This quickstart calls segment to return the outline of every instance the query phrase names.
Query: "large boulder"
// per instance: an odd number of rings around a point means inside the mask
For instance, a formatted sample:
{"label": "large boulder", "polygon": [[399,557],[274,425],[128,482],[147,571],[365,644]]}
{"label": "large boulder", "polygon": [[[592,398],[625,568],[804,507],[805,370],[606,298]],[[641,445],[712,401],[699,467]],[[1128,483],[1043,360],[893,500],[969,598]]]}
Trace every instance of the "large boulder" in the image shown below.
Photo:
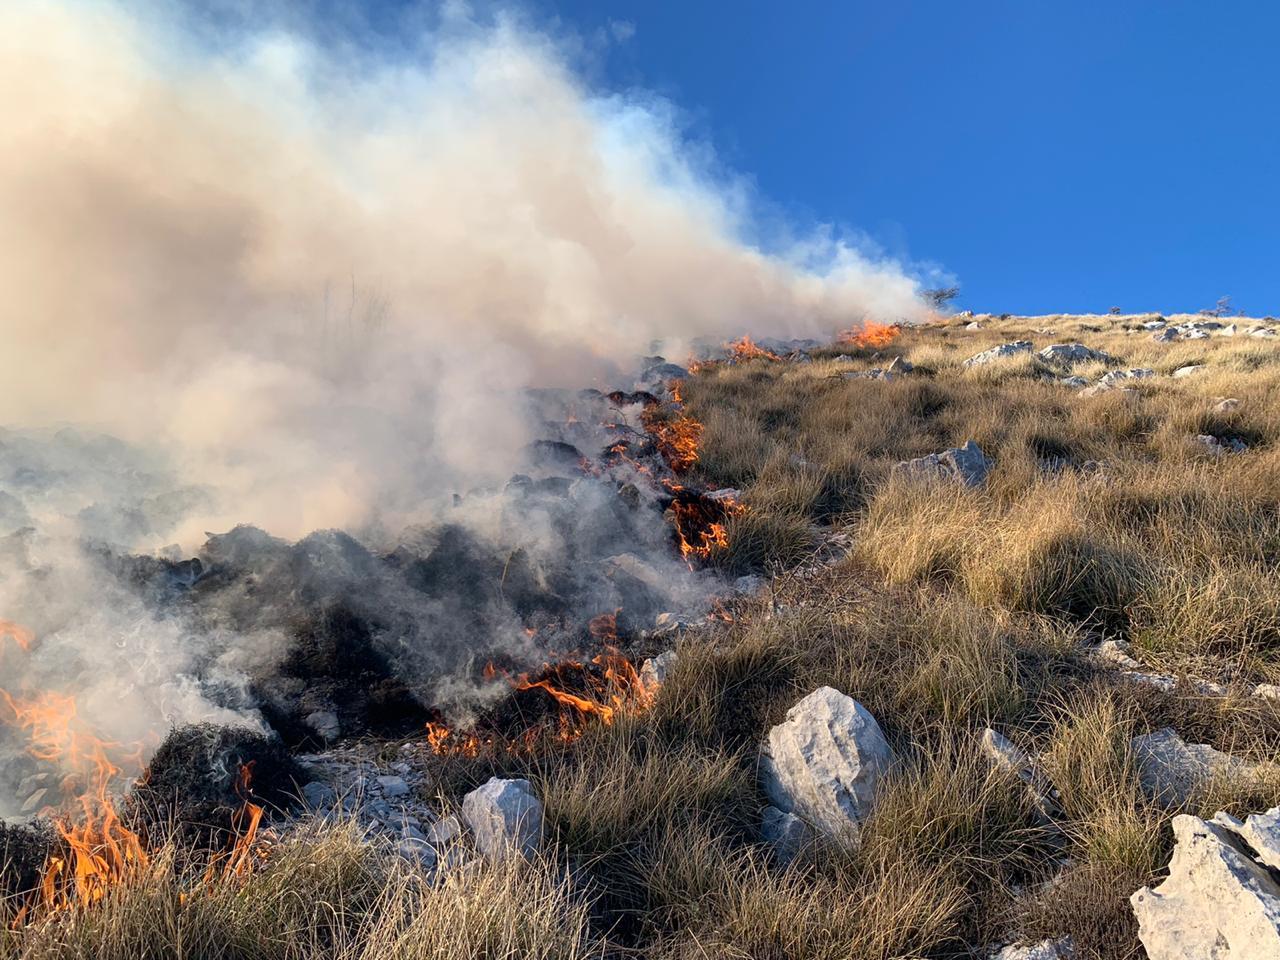
{"label": "large boulder", "polygon": [[969,367],[982,365],[1005,358],[1031,352],[1034,346],[1031,341],[1020,340],[1001,344],[980,353],[964,361],[964,366]]}
{"label": "large boulder", "polygon": [[532,792],[529,782],[523,779],[503,779],[495,777],[463,797],[462,814],[474,835],[477,848],[490,860],[501,862],[514,854],[528,858],[535,853],[541,841],[544,827],[543,805]]}
{"label": "large boulder", "polygon": [[960,482],[967,486],[977,486],[985,479],[991,468],[991,461],[986,458],[981,449],[973,440],[968,440],[962,447],[949,449],[933,454],[896,464],[892,471],[896,474],[916,479],[930,479]]}
{"label": "large boulder", "polygon": [[[1175,817],[1172,824],[1176,841],[1167,879],[1156,888],[1142,887],[1129,899],[1139,925],[1139,938],[1151,960],[1274,960],[1280,956],[1280,885],[1275,874],[1255,861],[1256,849],[1231,826],[1235,821],[1221,813],[1210,823],[1188,814]],[[1269,843],[1280,843],[1280,837],[1271,834]]]}
{"label": "large boulder", "polygon": [[826,836],[857,840],[859,822],[866,817],[880,782],[893,763],[893,754],[875,718],[853,699],[830,687],[822,687],[802,699],[787,712],[785,720],[770,730],[761,758],[762,783],[774,807],[785,814],[793,814]]}

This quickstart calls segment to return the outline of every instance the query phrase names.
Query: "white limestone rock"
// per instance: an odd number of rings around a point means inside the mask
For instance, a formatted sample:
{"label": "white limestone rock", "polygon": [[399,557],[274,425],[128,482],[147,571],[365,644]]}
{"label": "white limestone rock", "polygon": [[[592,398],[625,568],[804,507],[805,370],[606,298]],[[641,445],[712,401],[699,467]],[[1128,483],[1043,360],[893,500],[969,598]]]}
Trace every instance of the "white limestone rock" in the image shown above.
{"label": "white limestone rock", "polygon": [[761,839],[772,848],[774,857],[784,865],[792,861],[808,842],[812,834],[810,828],[799,817],[792,813],[785,812],[773,806],[767,806],[762,810],[761,823]]}
{"label": "white limestone rock", "polygon": [[991,960],[1070,960],[1076,955],[1070,936],[1056,940],[1047,939],[1035,944],[1027,945],[1008,945],[996,953],[991,954]]}
{"label": "white limestone rock", "polygon": [[1092,349],[1082,343],[1076,342],[1065,344],[1056,344],[1045,347],[1038,354],[1039,358],[1045,362],[1063,366],[1072,366],[1079,363],[1090,362],[1109,362],[1113,359],[1106,353]]}
{"label": "white limestone rock", "polygon": [[665,682],[670,671],[678,659],[678,653],[674,650],[667,650],[655,657],[646,659],[643,663],[639,672],[639,677],[642,685],[651,696],[656,694]]}
{"label": "white limestone rock", "polygon": [[1020,340],[998,345],[965,360],[963,364],[965,367],[978,366],[1008,357],[1031,352],[1034,346],[1031,341]]}
{"label": "white limestone rock", "polygon": [[1176,844],[1166,880],[1155,888],[1142,887],[1129,898],[1139,925],[1139,938],[1151,960],[1274,960],[1280,956],[1280,885],[1274,875],[1254,861],[1253,850],[1231,827],[1218,822],[1206,822],[1190,815],[1179,815],[1172,820]]}
{"label": "white limestone rock", "polygon": [[992,463],[986,458],[981,449],[973,440],[968,440],[962,447],[949,449],[938,453],[896,464],[892,471],[900,475],[923,480],[957,481],[967,486],[976,486],[982,483],[991,469]]}
{"label": "white limestone rock", "polygon": [[1192,376],[1206,369],[1206,365],[1202,364],[1192,364],[1177,368],[1172,374],[1172,378],[1179,379]]}
{"label": "white limestone rock", "polygon": [[475,838],[476,846],[484,856],[493,861],[501,861],[515,854],[528,858],[535,853],[541,841],[544,827],[543,805],[532,792],[529,782],[523,779],[503,779],[495,777],[463,797],[462,813]]}
{"label": "white limestone rock", "polygon": [[1189,800],[1201,789],[1215,780],[1250,781],[1266,775],[1270,765],[1255,764],[1219,751],[1206,744],[1188,744],[1171,728],[1167,727],[1132,739],[1131,746],[1137,765],[1139,782],[1144,791],[1157,802],[1169,807],[1175,807]]}
{"label": "white limestone rock", "polygon": [[792,813],[827,836],[857,840],[859,822],[867,815],[880,782],[893,763],[893,754],[875,718],[853,699],[829,687],[821,687],[790,708],[783,723],[771,728],[761,756],[761,775],[764,788],[774,806],[785,813]]}

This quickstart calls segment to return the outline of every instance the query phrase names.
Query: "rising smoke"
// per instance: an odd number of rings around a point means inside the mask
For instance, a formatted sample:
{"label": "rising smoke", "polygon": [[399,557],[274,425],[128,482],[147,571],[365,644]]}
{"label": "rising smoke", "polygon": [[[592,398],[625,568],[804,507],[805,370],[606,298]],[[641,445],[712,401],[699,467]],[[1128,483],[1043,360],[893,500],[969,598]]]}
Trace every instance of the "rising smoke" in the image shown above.
{"label": "rising smoke", "polygon": [[[0,333],[8,350],[0,502],[5,544],[0,616],[34,623],[44,638],[22,681],[79,688],[82,714],[121,738],[146,725],[222,715],[190,676],[198,670],[227,690],[248,662],[278,656],[275,627],[222,633],[159,617],[109,583],[83,553],[86,540],[134,551],[195,550],[211,532],[250,522],[291,541],[320,528],[341,528],[383,546],[408,524],[431,524],[452,492],[506,481],[536,429],[517,398],[524,387],[629,387],[635,361],[658,341],[679,345],[699,337],[825,334],[869,318],[910,320],[923,314],[915,282],[896,264],[870,259],[825,235],[786,244],[760,237],[745,182],[716,173],[704,150],[685,143],[673,109],[648,95],[592,92],[574,69],[570,45],[511,15],[478,20],[450,5],[391,55],[373,45],[323,42],[303,28],[194,34],[155,6],[69,0],[9,0],[0,11]],[[21,569],[53,570],[34,594]]]}

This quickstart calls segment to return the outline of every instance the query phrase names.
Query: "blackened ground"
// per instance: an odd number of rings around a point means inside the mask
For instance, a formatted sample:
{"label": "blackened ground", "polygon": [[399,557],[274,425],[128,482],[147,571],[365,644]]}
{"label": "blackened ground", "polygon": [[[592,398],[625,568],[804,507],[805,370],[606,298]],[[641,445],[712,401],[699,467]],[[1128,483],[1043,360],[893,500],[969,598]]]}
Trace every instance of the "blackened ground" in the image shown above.
{"label": "blackened ground", "polygon": [[51,825],[43,821],[28,825],[10,824],[0,821],[0,898],[18,897],[37,888],[46,863],[50,855],[57,851],[60,841]]}
{"label": "blackened ground", "polygon": [[183,840],[205,849],[216,849],[234,831],[237,817],[247,801],[280,812],[296,807],[298,790],[306,778],[281,741],[246,727],[202,724],[174,728],[157,750],[142,779],[127,799],[127,817],[141,828],[175,826]]}

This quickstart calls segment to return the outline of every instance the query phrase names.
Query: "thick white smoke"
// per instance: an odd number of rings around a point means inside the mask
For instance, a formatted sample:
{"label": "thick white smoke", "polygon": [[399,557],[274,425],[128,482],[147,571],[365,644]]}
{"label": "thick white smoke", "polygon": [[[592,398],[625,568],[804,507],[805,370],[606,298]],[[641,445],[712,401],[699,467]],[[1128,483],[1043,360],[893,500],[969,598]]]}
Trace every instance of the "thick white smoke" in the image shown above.
{"label": "thick white smoke", "polygon": [[909,318],[920,314],[914,283],[892,264],[874,263],[835,243],[770,255],[742,241],[755,230],[739,188],[718,185],[684,145],[667,109],[638,97],[592,94],[563,60],[554,41],[506,19],[482,28],[456,14],[422,37],[416,57],[337,54],[293,33],[243,35],[219,50],[111,3],[11,0],[0,13],[0,289],[0,332],[9,351],[5,420],[10,426],[53,421],[91,422],[125,438],[172,446],[186,474],[223,494],[219,515],[201,517],[174,538],[193,543],[230,522],[256,522],[289,537],[323,526],[360,527],[381,512],[403,513],[433,487],[504,475],[522,430],[505,398],[523,385],[601,385],[657,339],[824,333],[872,318]]}
{"label": "thick white smoke", "polygon": [[[0,522],[38,529],[0,550],[0,617],[31,621],[45,638],[24,667],[26,683],[78,687],[85,718],[111,736],[220,713],[182,679],[197,666],[232,686],[243,662],[276,656],[273,636],[188,638],[179,622],[157,619],[95,575],[71,543],[85,536],[129,549],[196,548],[209,532],[251,522],[289,540],[331,526],[374,538],[430,516],[440,497],[510,476],[518,449],[534,436],[515,398],[525,386],[631,386],[623,375],[654,341],[827,333],[868,320],[914,319],[923,313],[915,283],[895,264],[870,260],[821,233],[804,243],[762,246],[742,184],[711,175],[703,152],[685,145],[671,108],[650,97],[594,93],[575,72],[557,41],[508,16],[480,25],[454,10],[391,58],[276,28],[210,43],[145,5],[71,0],[5,0],[0,15],[0,329],[6,353]],[[34,550],[33,567],[52,569],[37,610],[14,554]],[[123,438],[128,448],[80,432],[52,434],[63,423]],[[13,644],[3,660],[13,679]]]}

